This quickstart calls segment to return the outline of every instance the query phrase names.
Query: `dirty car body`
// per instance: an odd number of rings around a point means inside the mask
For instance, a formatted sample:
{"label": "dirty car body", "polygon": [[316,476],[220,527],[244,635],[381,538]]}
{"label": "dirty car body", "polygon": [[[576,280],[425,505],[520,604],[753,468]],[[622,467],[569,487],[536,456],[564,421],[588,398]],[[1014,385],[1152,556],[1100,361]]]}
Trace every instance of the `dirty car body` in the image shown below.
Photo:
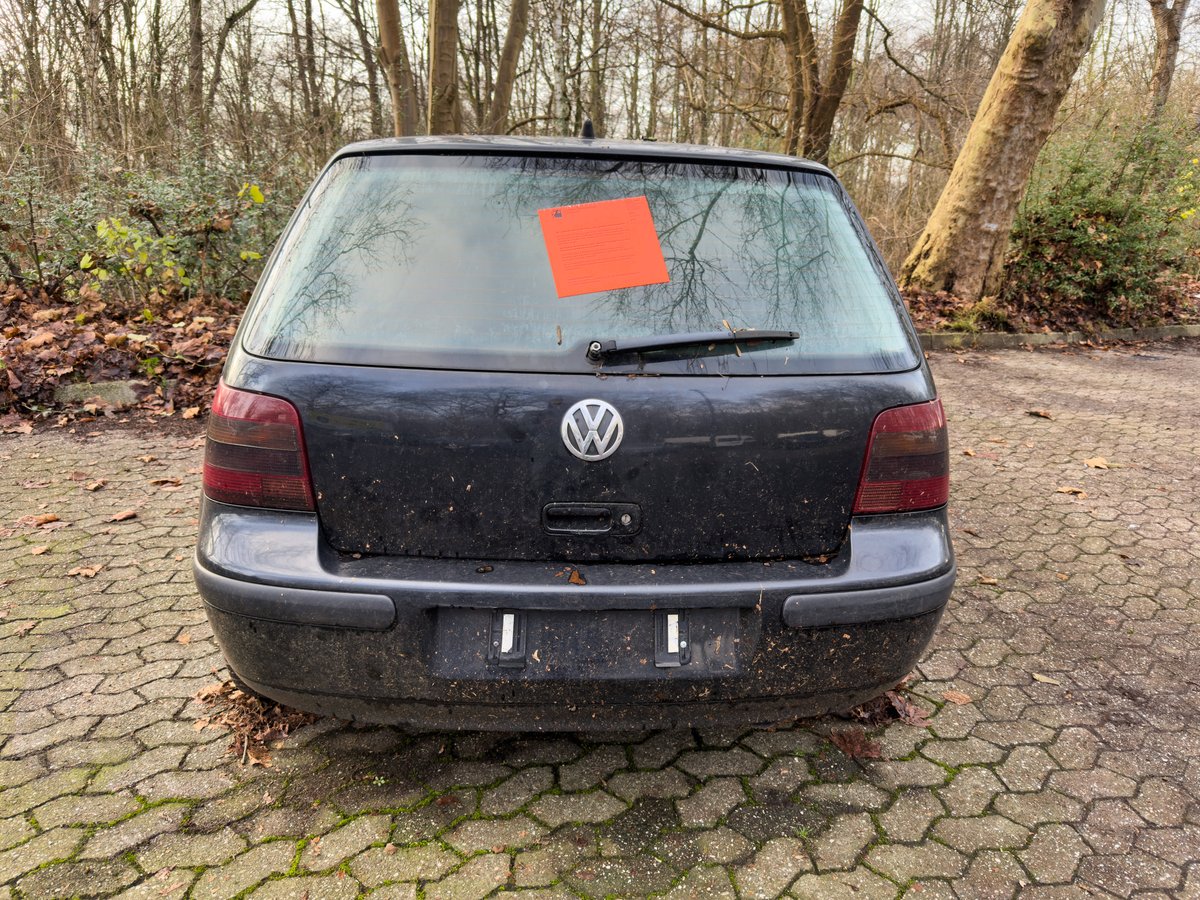
{"label": "dirty car body", "polygon": [[[929,642],[954,584],[955,566],[946,524],[947,456],[944,416],[910,321],[857,213],[828,169],[790,157],[710,148],[581,140],[426,138],[354,144],[337,154],[305,198],[272,257],[230,354],[210,421],[195,577],[230,670],[251,690],[291,705],[338,717],[443,727],[549,730],[780,721],[849,707],[901,681]],[[554,263],[550,216],[609,211],[630,198],[650,209],[650,237],[608,221],[573,232]],[[624,272],[621,239],[665,266],[666,277]]]}

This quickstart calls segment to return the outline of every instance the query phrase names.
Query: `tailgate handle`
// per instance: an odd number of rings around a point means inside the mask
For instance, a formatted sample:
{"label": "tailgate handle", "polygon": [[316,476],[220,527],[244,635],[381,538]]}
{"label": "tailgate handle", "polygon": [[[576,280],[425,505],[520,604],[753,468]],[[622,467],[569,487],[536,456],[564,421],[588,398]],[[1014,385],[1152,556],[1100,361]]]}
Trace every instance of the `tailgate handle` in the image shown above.
{"label": "tailgate handle", "polygon": [[591,503],[551,503],[544,507],[542,513],[542,524],[545,531],[552,534],[582,535],[631,534],[640,529],[640,509],[636,504],[620,503],[611,504]]}

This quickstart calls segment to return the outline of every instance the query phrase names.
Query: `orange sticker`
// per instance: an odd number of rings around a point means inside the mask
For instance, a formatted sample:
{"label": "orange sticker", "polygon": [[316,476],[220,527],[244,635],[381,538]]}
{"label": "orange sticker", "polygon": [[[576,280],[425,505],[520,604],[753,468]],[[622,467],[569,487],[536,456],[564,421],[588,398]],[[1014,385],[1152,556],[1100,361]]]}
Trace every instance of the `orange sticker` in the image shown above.
{"label": "orange sticker", "polygon": [[558,296],[563,297],[668,282],[669,277],[646,197],[629,198],[539,210],[539,217]]}

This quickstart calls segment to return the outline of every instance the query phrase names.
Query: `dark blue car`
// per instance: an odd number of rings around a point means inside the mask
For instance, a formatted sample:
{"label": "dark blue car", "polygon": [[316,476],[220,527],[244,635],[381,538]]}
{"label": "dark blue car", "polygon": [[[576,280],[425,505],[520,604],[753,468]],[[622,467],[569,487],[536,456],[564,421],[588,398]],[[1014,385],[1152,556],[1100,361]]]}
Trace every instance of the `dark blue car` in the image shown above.
{"label": "dark blue car", "polygon": [[453,137],[377,141],[345,147],[318,178],[279,243],[231,350],[209,423],[195,578],[229,668],[248,689],[290,705],[338,717],[433,726],[514,730],[629,728],[719,722],[776,722],[848,707],[895,685],[914,666],[935,630],[956,576],[946,519],[948,459],[945,417],[910,321],[861,219],[830,171],[786,156],[702,147],[586,140]]}

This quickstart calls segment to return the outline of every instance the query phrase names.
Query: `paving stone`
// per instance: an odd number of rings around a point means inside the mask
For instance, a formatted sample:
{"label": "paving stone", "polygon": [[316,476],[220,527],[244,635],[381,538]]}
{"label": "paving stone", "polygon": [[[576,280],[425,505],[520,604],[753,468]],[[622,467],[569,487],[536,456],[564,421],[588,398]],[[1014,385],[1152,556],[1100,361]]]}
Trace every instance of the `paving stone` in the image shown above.
{"label": "paving stone", "polygon": [[798,900],[891,900],[898,895],[898,886],[865,869],[857,869],[851,872],[830,872],[818,874],[803,874],[792,885],[789,894]]}
{"label": "paving stone", "polygon": [[690,729],[674,729],[657,733],[631,749],[634,766],[641,769],[661,769],[685,751],[695,747],[696,742]]}
{"label": "paving stone", "polygon": [[480,900],[508,882],[512,860],[507,854],[485,854],[470,859],[459,869],[439,882],[429,885],[425,888],[424,895],[427,900]]}
{"label": "paving stone", "polygon": [[685,797],[690,793],[692,785],[688,778],[677,769],[673,767],[657,771],[621,772],[608,779],[605,789],[628,802],[647,797],[661,799],[676,799]]}
{"label": "paving stone", "polygon": [[559,832],[556,838],[542,848],[516,853],[512,870],[514,883],[520,887],[549,885],[559,880],[581,860],[596,855],[591,841],[583,835]]}
{"label": "paving stone", "polygon": [[813,843],[813,858],[819,871],[851,868],[862,853],[878,836],[871,816],[865,813],[841,815],[835,818],[827,831]]}
{"label": "paving stone", "polygon": [[39,834],[26,842],[0,853],[0,884],[55,860],[62,860],[71,856],[82,841],[85,833],[82,829],[72,828],[56,828]]}
{"label": "paving stone", "polygon": [[685,772],[703,780],[713,776],[729,776],[752,775],[758,772],[763,766],[762,758],[739,747],[726,750],[709,750],[683,752],[674,765]]}
{"label": "paving stone", "polygon": [[1038,793],[1004,794],[997,797],[994,804],[997,811],[1016,822],[1027,827],[1032,827],[1044,823],[1076,821],[1081,815],[1084,805],[1073,798],[1051,790],[1046,790]]}
{"label": "paving stone", "polygon": [[747,860],[756,849],[744,836],[733,830],[722,826],[699,834],[696,838],[696,843],[704,859],[714,863],[727,864]]}
{"label": "paving stone", "polygon": [[359,853],[373,844],[385,841],[391,832],[392,818],[386,815],[375,815],[358,818],[341,827],[312,839],[301,853],[300,864],[303,869],[313,871],[323,871],[337,866],[346,859]]}
{"label": "paving stone", "polygon": [[934,821],[945,814],[945,808],[933,793],[917,789],[910,789],[899,796],[890,808],[879,816],[879,820],[889,840],[904,842],[915,842],[923,837]]}
{"label": "paving stone", "polygon": [[445,842],[460,853],[468,855],[484,850],[491,850],[496,847],[509,849],[522,848],[535,844],[545,835],[546,829],[524,816],[518,816],[512,819],[500,820],[468,820],[443,837]]}
{"label": "paving stone", "polygon": [[756,795],[761,792],[791,793],[810,779],[809,769],[803,759],[792,757],[784,757],[771,761],[761,773],[749,779],[751,789]]}
{"label": "paving stone", "polygon": [[1019,894],[1021,887],[1025,884],[1026,874],[1013,857],[1006,853],[997,851],[985,851],[974,856],[969,865],[965,877],[954,882],[952,886],[955,893],[962,900],[1006,900]]}
{"label": "paving stone", "polygon": [[736,900],[736,893],[730,880],[730,876],[723,868],[716,866],[697,866],[687,872],[681,880],[669,891],[665,894],[665,900],[731,900]]}
{"label": "paving stone", "polygon": [[480,812],[490,815],[502,815],[510,813],[526,805],[539,795],[552,787],[554,782],[554,771],[548,767],[533,767],[519,772],[495,787],[485,792],[480,802]]}
{"label": "paving stone", "polygon": [[930,841],[917,846],[883,845],[873,848],[866,857],[866,862],[871,868],[900,883],[905,883],[916,879],[949,878],[961,875],[966,867],[966,858],[960,853],[948,847]]}
{"label": "paving stone", "polygon": [[23,896],[30,899],[87,896],[111,896],[138,880],[140,874],[134,867],[121,860],[89,860],[76,862],[68,862],[42,869],[25,876],[17,884]]}
{"label": "paving stone", "polygon": [[296,900],[301,897],[307,900],[352,900],[358,896],[361,887],[354,879],[345,877],[341,872],[330,875],[294,877],[268,881],[254,890],[250,896],[258,900]]}
{"label": "paving stone", "polygon": [[228,828],[217,832],[204,834],[186,833],[163,834],[156,838],[143,850],[135,854],[140,869],[153,872],[166,868],[195,868],[201,866],[215,866],[226,862],[246,849],[246,840]]}
{"label": "paving stone", "polygon": [[439,879],[460,862],[457,856],[433,844],[419,847],[401,848],[390,850],[386,848],[374,848],[359,855],[350,861],[351,874],[366,887],[375,887],[390,881],[422,881]]}
{"label": "paving stone", "polygon": [[[225,753],[228,735],[192,726],[207,710],[189,695],[223,666],[189,573],[202,435],[110,428],[89,437],[51,428],[0,439],[0,507],[66,509],[72,528],[53,535],[54,553],[32,558],[25,533],[0,538],[0,575],[8,615],[0,627],[0,882],[0,900],[94,892],[142,900],[255,892],[257,896],[353,896],[361,875],[372,897],[504,890],[544,898],[609,891],[618,896],[726,896],[742,872],[789,873],[761,862],[767,848],[794,847],[810,861],[786,889],[792,896],[948,898],[1126,896],[1200,900],[1200,732],[1179,689],[1200,664],[1200,514],[1189,491],[1200,430],[1185,384],[1200,383],[1200,344],[1070,352],[933,354],[958,472],[949,516],[960,568],[959,586],[910,689],[924,707],[936,705],[928,730],[895,723],[873,729],[882,759],[852,760],[828,742],[834,718],[770,729],[737,725],[599,735],[448,734],[323,720],[290,736],[269,770],[243,768]],[[314,864],[349,872],[291,876],[300,840],[323,851]],[[95,580],[65,578],[71,553],[106,564]],[[186,478],[188,495],[147,490],[147,471]],[[85,495],[67,475],[76,470],[109,480],[102,495]],[[104,521],[113,510],[136,506],[140,517],[116,530]],[[1099,453],[1126,465],[1109,471],[1087,470],[1081,459]],[[1085,485],[1086,499],[1053,492],[1065,483]],[[1032,407],[1054,406],[1053,421],[1027,416]],[[965,690],[973,702],[957,706],[942,695]],[[38,625],[22,639],[13,627],[29,619]],[[167,805],[143,810],[138,795]],[[1064,683],[1039,684],[1035,671]]]}
{"label": "paving stone", "polygon": [[87,842],[80,854],[82,859],[102,859],[114,857],[147,841],[151,838],[178,827],[187,811],[187,807],[180,803],[171,803],[146,810],[107,829],[97,831]]}
{"label": "paving stone", "polygon": [[207,870],[201,875],[192,892],[192,900],[226,900],[274,875],[286,873],[291,867],[295,856],[296,843],[289,841],[277,841],[256,846],[219,867]]}
{"label": "paving stone", "polygon": [[50,773],[46,776],[0,792],[0,818],[26,813],[52,799],[79,791],[87,782],[90,773],[83,768]]}
{"label": "paving stone", "polygon": [[41,828],[50,828],[62,825],[88,825],[112,823],[129,815],[139,808],[138,802],[129,794],[105,794],[101,795],[72,795],[51,801],[36,809],[33,814]]}
{"label": "paving stone", "polygon": [[14,816],[0,821],[0,850],[5,850],[17,844],[22,843],[37,833],[24,816]]}
{"label": "paving stone", "polygon": [[938,790],[936,794],[951,815],[968,816],[978,815],[988,808],[995,796],[1003,792],[1004,787],[992,771],[983,767],[971,767],[959,771],[948,785]]}
{"label": "paving stone", "polygon": [[970,854],[985,849],[1006,849],[1024,847],[1030,836],[1027,829],[999,815],[985,815],[971,818],[944,818],[934,826],[933,835],[950,846]]}
{"label": "paving stone", "polygon": [[713,778],[690,797],[676,801],[681,823],[688,828],[715,824],[746,798],[740,781],[732,778]]}
{"label": "paving stone", "polygon": [[1138,796],[1129,803],[1144,819],[1154,825],[1169,826],[1183,824],[1190,801],[1187,795],[1177,787],[1159,779],[1152,779],[1141,785]]}
{"label": "paving stone", "polygon": [[1135,850],[1115,856],[1089,856],[1080,862],[1076,878],[1082,883],[1095,886],[1121,897],[1127,897],[1136,891],[1155,889],[1173,892],[1180,886],[1181,874],[1177,867]]}
{"label": "paving stone", "polygon": [[127,889],[116,895],[117,900],[183,900],[197,876],[194,872],[185,870],[161,869],[136,883]]}
{"label": "paving stone", "polygon": [[791,838],[777,838],[766,843],[748,863],[735,869],[735,879],[740,896],[744,898],[775,898],[801,873],[811,870],[811,864],[802,841]]}
{"label": "paving stone", "polygon": [[631,857],[588,860],[581,863],[565,876],[565,884],[583,895],[600,897],[613,896],[622,897],[645,896],[651,893],[667,890],[675,879],[674,871],[656,858],[646,855],[638,855]]}
{"label": "paving stone", "polygon": [[611,775],[629,764],[623,747],[614,745],[606,745],[594,749],[578,760],[560,767],[558,777],[559,784],[562,790],[569,792],[580,791],[601,785]]}
{"label": "paving stone", "polygon": [[547,795],[532,804],[529,809],[532,814],[553,828],[572,822],[594,823],[606,821],[625,809],[627,804],[602,791],[596,791],[591,793],[581,794]]}
{"label": "paving stone", "polygon": [[1073,829],[1065,825],[1050,824],[1039,827],[1027,849],[1018,854],[1025,866],[1040,884],[1066,884],[1072,881],[1079,861],[1088,851],[1088,847]]}

